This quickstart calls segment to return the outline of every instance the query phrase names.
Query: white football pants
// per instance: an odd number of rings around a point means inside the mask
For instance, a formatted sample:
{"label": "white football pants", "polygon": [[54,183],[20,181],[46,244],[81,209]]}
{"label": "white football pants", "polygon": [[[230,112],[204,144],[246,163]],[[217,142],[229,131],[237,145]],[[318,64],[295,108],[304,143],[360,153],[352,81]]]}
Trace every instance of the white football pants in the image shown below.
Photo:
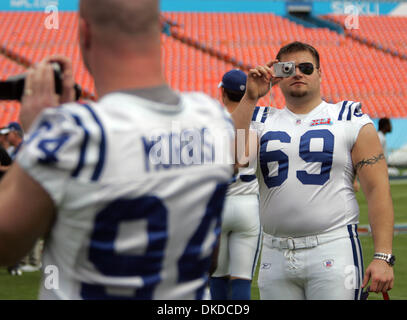
{"label": "white football pants", "polygon": [[343,300],[360,299],[364,269],[361,245],[358,238],[356,225],[348,225],[348,226],[315,236],[296,238],[277,238],[264,233],[262,253],[258,282],[261,300]]}
{"label": "white football pants", "polygon": [[239,195],[227,196],[225,201],[224,208],[222,215],[222,227],[218,259],[218,266],[212,277],[223,277],[228,275],[239,278],[251,280],[257,263],[261,242],[261,232],[259,214],[259,200],[256,194],[250,195]]}

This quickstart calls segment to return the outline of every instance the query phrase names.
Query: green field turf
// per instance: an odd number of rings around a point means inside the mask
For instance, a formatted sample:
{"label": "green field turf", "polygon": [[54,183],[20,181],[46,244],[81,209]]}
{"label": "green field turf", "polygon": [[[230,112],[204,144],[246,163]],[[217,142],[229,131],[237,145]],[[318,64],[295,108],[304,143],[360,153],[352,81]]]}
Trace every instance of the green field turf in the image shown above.
{"label": "green field turf", "polygon": [[[38,290],[40,279],[40,272],[29,273],[25,273],[20,277],[13,277],[9,275],[5,269],[0,269],[0,300],[17,300],[36,299],[38,294]],[[393,251],[397,258],[396,265],[394,268],[395,274],[395,284],[393,290],[389,291],[390,299],[399,300],[407,300],[407,234],[399,234],[394,236]],[[395,224],[403,224],[407,225],[407,181],[397,181],[391,183],[391,191],[394,205],[395,219]],[[362,244],[365,266],[366,268],[373,254],[373,244],[370,236],[359,236]],[[368,224],[367,213],[367,206],[362,192],[358,192],[357,196],[361,211],[360,224]],[[259,300],[259,294],[257,284],[257,271],[252,286],[252,299]],[[369,300],[382,299],[382,295],[377,295],[373,293],[369,295]]]}

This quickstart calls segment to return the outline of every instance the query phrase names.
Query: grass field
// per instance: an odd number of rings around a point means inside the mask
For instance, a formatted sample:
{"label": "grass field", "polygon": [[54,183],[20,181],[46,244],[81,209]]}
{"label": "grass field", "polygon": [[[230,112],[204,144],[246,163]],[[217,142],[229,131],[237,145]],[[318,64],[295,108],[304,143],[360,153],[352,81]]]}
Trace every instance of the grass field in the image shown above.
{"label": "grass field", "polygon": [[[40,272],[29,273],[25,273],[20,277],[13,277],[9,275],[5,269],[0,269],[0,300],[31,300],[37,298],[40,279]],[[395,274],[395,284],[393,290],[389,291],[390,299],[395,300],[407,300],[407,234],[397,234],[394,236],[393,251],[397,258],[396,265],[394,268]],[[395,223],[407,225],[407,181],[396,181],[391,183],[391,190],[393,199],[395,216]],[[373,245],[371,236],[359,236],[362,244],[365,266],[370,262],[373,254]],[[361,225],[368,224],[367,211],[367,206],[362,192],[358,192],[357,196],[361,211],[360,222]],[[257,284],[257,271],[252,286],[252,299],[259,300],[259,294]],[[369,300],[382,299],[382,295],[370,294]]]}

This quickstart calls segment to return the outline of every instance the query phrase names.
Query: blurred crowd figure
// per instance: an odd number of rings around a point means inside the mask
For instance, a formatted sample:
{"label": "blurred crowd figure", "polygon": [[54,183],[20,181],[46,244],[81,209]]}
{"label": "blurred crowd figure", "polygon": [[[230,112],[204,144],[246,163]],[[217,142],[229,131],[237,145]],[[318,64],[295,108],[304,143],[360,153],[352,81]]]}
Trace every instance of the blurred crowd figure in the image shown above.
{"label": "blurred crowd figure", "polygon": [[[21,126],[18,122],[10,122],[7,126],[0,129],[0,180],[9,168],[15,158],[23,143],[24,139],[24,132]],[[32,249],[31,252],[18,263],[16,265],[10,266],[7,269],[10,275],[21,275],[25,272],[29,272],[38,271],[41,267],[41,254],[43,245],[43,241],[39,240]]]}
{"label": "blurred crowd figure", "polygon": [[392,127],[390,119],[386,118],[382,118],[379,120],[378,127],[378,133],[379,139],[383,149],[386,160],[388,160],[388,153],[386,141],[386,134],[392,132]]}
{"label": "blurred crowd figure", "polygon": [[389,163],[389,154],[387,146],[386,136],[387,134],[392,132],[392,126],[391,121],[389,118],[385,117],[379,120],[378,125],[378,134],[380,142],[382,146],[384,155],[387,163],[388,163],[388,170],[389,176],[398,176],[400,173],[398,169],[394,167],[391,167]]}

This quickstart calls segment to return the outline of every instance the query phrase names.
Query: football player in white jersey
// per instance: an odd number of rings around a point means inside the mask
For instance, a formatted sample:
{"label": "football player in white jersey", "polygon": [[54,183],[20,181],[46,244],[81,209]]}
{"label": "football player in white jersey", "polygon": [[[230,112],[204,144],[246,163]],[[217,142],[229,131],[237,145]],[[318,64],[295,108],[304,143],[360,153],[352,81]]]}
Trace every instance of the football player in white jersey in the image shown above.
{"label": "football player in white jersey", "polygon": [[[258,99],[277,82],[287,102],[283,110],[273,109],[266,115],[264,123],[254,122],[258,135],[258,172],[260,196],[260,214],[264,234],[259,281],[261,299],[359,299],[362,291],[371,279],[370,290],[377,292],[386,292],[393,287],[393,266],[392,244],[394,217],[386,164],[376,131],[368,115],[362,113],[360,102],[345,101],[333,104],[321,100],[320,85],[323,76],[318,53],[312,46],[299,42],[293,42],[281,48],[275,61],[249,71],[246,93],[233,115],[237,129],[248,130],[253,111]],[[362,253],[357,231],[359,210],[352,184],[356,171],[368,202],[369,220],[373,237],[375,254],[364,275]],[[278,62],[295,62],[295,74],[287,77],[277,77],[273,66]]]}
{"label": "football player in white jersey", "polygon": [[[257,261],[261,239],[261,235],[259,215],[258,183],[255,173],[256,162],[252,161],[252,165],[246,168],[240,168],[238,173],[233,179],[229,186],[222,216],[222,227],[219,250],[217,268],[210,278],[210,287],[212,300],[251,300],[251,282]],[[235,69],[225,73],[219,86],[222,93],[222,101],[228,112],[232,113],[239,103],[245,93],[247,77],[243,71]]]}
{"label": "football player in white jersey", "polygon": [[[59,102],[54,90],[53,73],[48,59],[29,71],[26,81],[22,110],[24,128],[30,127],[29,138],[0,186],[0,265],[9,265],[27,253],[38,237],[47,235],[43,257],[44,279],[40,292],[40,299],[201,299],[207,282],[211,255],[220,231],[220,219],[228,182],[233,175],[232,143],[235,133],[231,119],[218,102],[201,93],[177,94],[166,85],[161,72],[159,8],[159,0],[82,0],[80,6],[80,44],[85,64],[94,77],[99,100],[95,103],[70,103],[55,107],[60,102],[73,101],[73,82],[70,62],[58,60],[65,65],[65,91]],[[59,278],[48,281],[50,274]],[[44,111],[34,120],[35,115],[46,107]]]}

